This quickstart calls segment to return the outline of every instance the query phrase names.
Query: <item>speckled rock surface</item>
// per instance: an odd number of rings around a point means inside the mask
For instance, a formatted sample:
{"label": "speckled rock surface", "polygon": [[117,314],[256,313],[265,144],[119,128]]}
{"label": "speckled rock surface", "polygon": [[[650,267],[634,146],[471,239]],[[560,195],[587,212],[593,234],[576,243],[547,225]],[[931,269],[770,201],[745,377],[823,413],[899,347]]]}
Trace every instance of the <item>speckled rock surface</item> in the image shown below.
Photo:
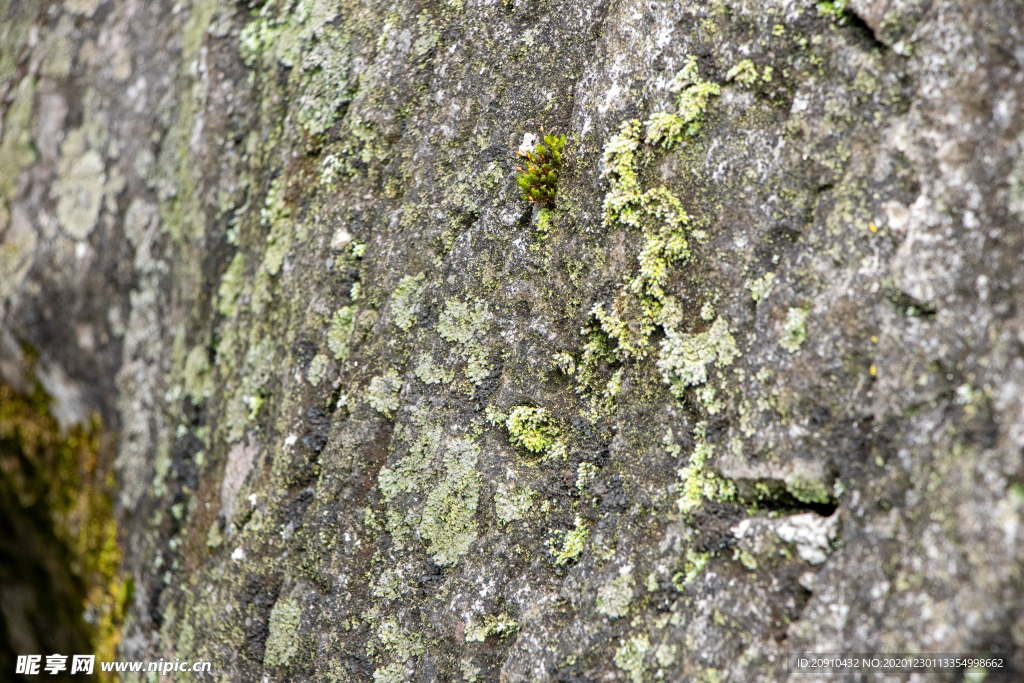
{"label": "speckled rock surface", "polygon": [[[124,658],[210,659],[216,681],[831,681],[787,672],[786,652],[988,652],[1024,654],[1024,5],[1008,1],[851,0],[849,5],[780,0],[707,4],[656,0],[268,0],[0,2],[0,373],[14,387],[39,379],[66,425],[97,409],[118,437],[118,512],[126,565],[136,589],[120,645]],[[567,136],[554,207],[523,202],[516,182],[517,148],[542,129]],[[24,344],[40,354],[28,378]],[[939,674],[892,680],[962,680]]]}

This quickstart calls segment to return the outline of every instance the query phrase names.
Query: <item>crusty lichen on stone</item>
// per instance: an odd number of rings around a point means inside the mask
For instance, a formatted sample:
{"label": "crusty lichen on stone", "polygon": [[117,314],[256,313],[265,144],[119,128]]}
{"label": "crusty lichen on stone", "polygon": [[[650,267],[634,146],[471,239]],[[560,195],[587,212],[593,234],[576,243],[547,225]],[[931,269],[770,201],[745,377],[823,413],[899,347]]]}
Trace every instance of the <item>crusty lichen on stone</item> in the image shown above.
{"label": "crusty lichen on stone", "polygon": [[416,309],[423,291],[424,283],[424,273],[413,276],[407,276],[401,279],[392,293],[390,305],[392,320],[401,330],[409,330],[413,323]]}
{"label": "crusty lichen on stone", "polygon": [[349,352],[349,347],[355,327],[356,318],[359,308],[354,306],[343,306],[334,313],[328,335],[328,347],[336,359],[345,361]]}
{"label": "crusty lichen on stone", "polygon": [[455,439],[448,446],[444,457],[445,477],[428,494],[419,529],[424,539],[430,542],[429,550],[438,565],[451,565],[467,552],[477,537],[476,514],[480,490],[480,477],[476,471],[479,449],[469,439]]}
{"label": "crusty lichen on stone", "polygon": [[598,589],[597,602],[597,611],[613,619],[623,617],[628,614],[630,604],[633,598],[633,588],[634,582],[631,567],[625,566],[616,577],[606,582]]}
{"label": "crusty lichen on stone", "polygon": [[366,393],[368,402],[372,408],[386,417],[391,417],[392,413],[399,407],[400,403],[398,395],[403,383],[395,369],[389,369],[386,373],[372,378]]}
{"label": "crusty lichen on stone", "polygon": [[782,326],[783,332],[779,340],[779,344],[787,351],[791,354],[797,353],[807,337],[806,322],[809,312],[806,308],[789,308],[784,322]]}
{"label": "crusty lichen on stone", "polygon": [[490,367],[487,361],[488,353],[481,341],[481,336],[486,332],[488,321],[492,317],[485,302],[479,300],[471,306],[465,302],[454,300],[446,302],[445,310],[441,313],[436,328],[442,338],[457,345],[462,356],[467,363],[466,376],[477,385],[490,374]]}
{"label": "crusty lichen on stone", "polygon": [[677,397],[682,397],[687,387],[708,382],[708,365],[713,363],[721,367],[730,365],[739,354],[735,341],[724,318],[719,316],[706,332],[696,334],[680,333],[673,330],[668,330],[662,344],[657,364],[663,379]]}
{"label": "crusty lichen on stone", "polygon": [[497,485],[494,499],[496,516],[502,522],[507,523],[524,518],[533,505],[534,492],[528,487],[522,486],[516,486],[503,482]]}
{"label": "crusty lichen on stone", "polygon": [[268,627],[268,633],[264,658],[264,665],[269,666],[287,665],[289,661],[298,652],[298,630],[301,624],[301,610],[296,600],[278,600],[271,611]]}

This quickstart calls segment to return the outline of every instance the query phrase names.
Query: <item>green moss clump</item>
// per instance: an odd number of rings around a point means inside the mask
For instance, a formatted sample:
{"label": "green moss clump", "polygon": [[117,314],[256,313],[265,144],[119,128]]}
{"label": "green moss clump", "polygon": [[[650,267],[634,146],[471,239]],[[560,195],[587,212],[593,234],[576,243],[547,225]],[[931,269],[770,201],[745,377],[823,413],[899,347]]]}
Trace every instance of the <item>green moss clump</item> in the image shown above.
{"label": "green moss clump", "polygon": [[354,306],[345,306],[334,313],[331,327],[328,333],[328,347],[337,360],[344,360],[348,357],[349,347],[355,326],[355,321],[358,308]]}
{"label": "green moss clump", "polygon": [[264,659],[264,666],[286,665],[289,661],[298,651],[298,630],[301,624],[301,610],[295,600],[284,600],[276,603],[271,611],[268,628],[269,634],[267,638]]}
{"label": "green moss clump", "polygon": [[400,404],[398,394],[403,384],[396,370],[391,369],[383,375],[372,378],[367,391],[367,399],[371,407],[386,417],[391,417],[392,412],[396,410]]}
{"label": "green moss clump", "polygon": [[[21,394],[0,382],[0,451],[3,455],[3,465],[0,469],[0,502],[20,509],[18,515],[42,513],[49,524],[56,542],[62,548],[59,554],[62,563],[81,585],[81,603],[67,616],[79,622],[59,625],[73,629],[84,628],[98,659],[115,659],[126,608],[132,599],[132,581],[120,577],[121,552],[117,542],[117,526],[111,497],[115,484],[112,462],[103,434],[103,425],[98,415],[93,415],[87,424],[63,430],[49,410],[49,398],[38,384],[30,395]],[[60,623],[61,615],[47,615],[48,624]],[[33,549],[33,554],[49,552],[45,543]],[[101,681],[113,680],[98,671]],[[91,626],[81,623],[82,612]]]}
{"label": "green moss clump", "polygon": [[555,549],[553,539],[546,542],[556,565],[562,566],[578,560],[585,548],[589,535],[589,527],[581,517],[577,516],[575,520],[575,529],[568,532],[555,532],[564,536],[561,549]]}
{"label": "green moss clump", "polygon": [[522,192],[522,198],[530,202],[550,206],[554,204],[560,172],[562,167],[562,155],[566,137],[548,134],[543,136],[543,142],[537,144],[533,150],[520,149],[517,154],[526,160],[526,168],[519,167],[515,168],[519,173],[517,184]]}
{"label": "green moss clump", "polygon": [[540,453],[552,456],[564,456],[564,446],[560,440],[561,433],[553,418],[547,409],[527,406],[517,406],[512,409],[505,420],[505,424],[512,442],[534,453]]}

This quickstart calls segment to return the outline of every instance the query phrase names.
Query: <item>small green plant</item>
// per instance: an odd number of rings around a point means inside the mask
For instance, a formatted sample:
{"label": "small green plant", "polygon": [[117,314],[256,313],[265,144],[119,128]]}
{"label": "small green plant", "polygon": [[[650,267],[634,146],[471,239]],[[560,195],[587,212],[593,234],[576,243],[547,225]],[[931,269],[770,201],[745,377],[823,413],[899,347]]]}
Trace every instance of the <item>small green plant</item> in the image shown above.
{"label": "small green plant", "polygon": [[[561,136],[546,134],[533,150],[520,148],[518,155],[526,159],[526,168],[515,167],[519,173],[517,184],[521,190],[523,199],[530,202],[550,206],[554,204],[558,181],[562,165],[562,153],[565,143],[565,135]],[[541,133],[545,134],[542,126]]]}

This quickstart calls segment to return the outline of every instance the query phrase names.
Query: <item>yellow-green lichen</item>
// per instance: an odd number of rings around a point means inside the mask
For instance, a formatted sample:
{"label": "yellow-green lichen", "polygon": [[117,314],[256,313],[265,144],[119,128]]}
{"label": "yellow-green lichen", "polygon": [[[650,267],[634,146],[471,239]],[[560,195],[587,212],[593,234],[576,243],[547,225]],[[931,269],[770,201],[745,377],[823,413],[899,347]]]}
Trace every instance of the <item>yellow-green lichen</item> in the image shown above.
{"label": "yellow-green lichen", "polygon": [[279,271],[290,248],[293,229],[293,222],[291,218],[291,210],[285,201],[285,188],[283,176],[279,176],[272,184],[265,201],[265,205],[260,213],[262,226],[269,227],[269,232],[266,238],[267,246],[263,262],[263,268],[269,275],[276,275]]}
{"label": "yellow-green lichen", "polygon": [[499,520],[506,523],[525,518],[533,503],[534,492],[528,487],[519,487],[502,482],[497,485],[494,498],[496,515]]}
{"label": "yellow-green lichen", "polygon": [[426,384],[430,385],[437,384],[448,384],[452,382],[454,378],[454,373],[447,370],[442,366],[434,364],[429,354],[424,352],[420,357],[414,371],[416,377]]}
{"label": "yellow-green lichen", "polygon": [[517,632],[519,628],[519,623],[504,613],[497,616],[489,614],[485,616],[481,624],[472,619],[465,627],[465,641],[470,642],[482,642],[490,635],[496,635],[502,638],[507,637]]}
{"label": "yellow-green lichen", "polygon": [[315,387],[319,385],[326,375],[329,362],[329,358],[323,354],[317,354],[312,360],[307,371],[307,379],[311,385]]}
{"label": "yellow-green lichen", "polygon": [[617,650],[614,657],[615,664],[629,675],[630,679],[633,683],[644,683],[646,667],[644,661],[645,656],[650,648],[650,640],[647,634],[639,634],[625,641]]}
{"label": "yellow-green lichen", "polygon": [[596,476],[599,469],[593,463],[583,462],[578,465],[577,471],[576,486],[578,491],[583,494],[586,489]]}
{"label": "yellow-green lichen", "polygon": [[657,364],[663,379],[675,396],[682,397],[687,387],[707,382],[707,364],[715,363],[720,367],[730,365],[739,354],[735,341],[724,318],[719,317],[707,332],[696,334],[679,333],[671,329],[666,331],[666,338],[662,341],[659,358]]}
{"label": "yellow-green lichen", "polygon": [[786,477],[785,484],[787,491],[798,500],[810,504],[826,504],[830,502],[829,488],[817,478],[802,470],[795,470]]}
{"label": "yellow-green lichen", "polygon": [[219,312],[226,317],[232,317],[236,310],[237,302],[245,285],[245,267],[243,255],[239,252],[235,254],[219,285],[217,305]]}
{"label": "yellow-green lichen", "polygon": [[787,351],[792,354],[797,352],[807,337],[806,322],[809,311],[803,308],[789,308],[787,312],[786,318],[782,326],[783,332],[779,340],[779,344]]}
{"label": "yellow-green lichen", "polygon": [[349,35],[337,29],[334,24],[338,11],[332,4],[309,0],[300,0],[296,3],[267,2],[255,12],[254,18],[242,30],[240,36],[240,53],[248,66],[272,69],[279,63],[289,68],[291,85],[302,95],[296,99],[298,121],[310,136],[321,135],[336,123],[338,110],[352,99],[352,91],[347,87],[350,65]]}
{"label": "yellow-green lichen", "polygon": [[475,517],[479,499],[480,479],[475,469],[479,450],[469,439],[455,439],[449,444],[444,458],[445,476],[428,494],[419,529],[421,536],[430,543],[430,552],[438,565],[452,565],[468,551],[477,536],[477,523]]}
{"label": "yellow-green lichen", "polygon": [[687,465],[678,472],[681,482],[681,494],[677,501],[678,508],[681,513],[686,514],[700,505],[704,498],[714,501],[733,500],[736,494],[735,485],[730,481],[708,470],[707,463],[714,453],[714,447],[706,442],[706,422],[700,422],[694,430],[694,448]]}
{"label": "yellow-green lichen", "polygon": [[401,279],[392,293],[390,305],[392,320],[401,330],[409,330],[414,320],[416,307],[421,297],[424,285],[424,273],[413,276],[407,276]]}
{"label": "yellow-green lichen", "polygon": [[486,332],[488,322],[491,317],[486,303],[478,300],[472,307],[467,303],[449,300],[440,316],[436,329],[442,338],[457,345],[460,353],[467,363],[466,376],[477,385],[484,380],[490,372],[490,367],[487,361],[488,352],[479,337]]}
{"label": "yellow-green lichen", "polygon": [[774,273],[769,272],[760,278],[746,281],[746,288],[750,290],[752,299],[756,302],[760,302],[766,298],[770,292],[774,283],[775,277]]}
{"label": "yellow-green lichen", "polygon": [[730,81],[734,81],[748,87],[752,85],[758,80],[759,76],[757,69],[751,59],[744,59],[739,62],[728,71],[726,75],[726,80]]}
{"label": "yellow-green lichen", "polygon": [[604,584],[598,589],[597,604],[597,611],[613,619],[627,616],[633,596],[634,579],[629,567],[625,567],[626,571],[620,571],[619,575]]}
{"label": "yellow-green lichen", "polygon": [[386,417],[391,417],[392,412],[396,410],[400,404],[398,394],[403,384],[396,370],[390,368],[385,374],[372,378],[367,391],[367,400],[371,407]]}
{"label": "yellow-green lichen", "polygon": [[353,335],[358,308],[354,306],[344,306],[334,313],[331,326],[328,333],[328,347],[336,359],[345,360],[348,355],[350,343]]}
{"label": "yellow-green lichen", "polygon": [[374,683],[403,683],[406,679],[404,665],[397,663],[393,663],[383,667],[376,669],[373,674]]}
{"label": "yellow-green lichen", "polygon": [[301,610],[296,600],[279,600],[274,606],[270,614],[264,661],[265,666],[287,665],[289,661],[298,651],[299,642],[298,631],[301,624]]}
{"label": "yellow-green lichen", "polygon": [[678,573],[673,576],[673,583],[677,590],[682,592],[685,586],[694,581],[707,564],[710,554],[706,552],[698,552],[688,547],[686,554],[686,559],[683,571]]}

